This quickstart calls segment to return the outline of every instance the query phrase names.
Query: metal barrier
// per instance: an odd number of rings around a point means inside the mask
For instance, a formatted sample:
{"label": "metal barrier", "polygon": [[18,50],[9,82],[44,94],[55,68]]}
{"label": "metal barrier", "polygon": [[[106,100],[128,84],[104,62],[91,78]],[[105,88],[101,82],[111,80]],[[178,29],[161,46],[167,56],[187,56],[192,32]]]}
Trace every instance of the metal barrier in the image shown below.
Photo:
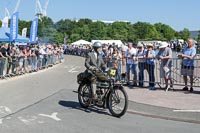
{"label": "metal barrier", "polygon": [[[182,59],[176,58],[172,58],[171,76],[173,81],[173,85],[181,86],[185,86],[184,79],[183,81],[183,77],[181,74],[181,65]],[[197,55],[194,62],[195,62],[194,67],[193,87],[200,87],[200,56]],[[162,87],[161,88],[165,86],[165,83],[163,78],[160,78],[160,60],[159,62],[156,58],[155,61],[155,70],[154,68],[155,81],[154,83],[160,87]],[[121,66],[121,75],[120,79],[124,82],[127,82],[126,67],[126,63],[125,59],[123,59],[118,61]],[[144,73],[144,81],[141,82],[148,83],[149,83],[149,76],[147,71],[145,68]],[[105,63],[106,63],[108,67],[112,67],[112,62],[109,58],[105,57],[103,59]],[[69,54],[74,55],[78,55],[76,50],[70,50],[66,53]],[[137,74],[138,75],[139,70],[138,67],[138,62],[136,68]],[[82,50],[84,56],[89,51],[86,51]],[[134,75],[132,73],[130,76],[130,79],[133,79]],[[137,82],[139,82],[139,76],[137,76]],[[190,82],[189,78],[188,77],[188,82]],[[148,86],[147,83],[146,86]],[[129,80],[132,81],[134,80]]]}
{"label": "metal barrier", "polygon": [[[181,75],[181,65],[182,59],[174,58],[172,58],[171,76],[171,77],[173,81],[173,85],[181,86],[185,86],[184,80],[183,79],[183,75]],[[195,58],[197,59],[194,59],[194,68],[193,83],[193,87],[200,87],[200,60],[199,58]],[[155,61],[155,67],[154,71],[155,79],[155,84],[156,84],[161,88],[165,86],[164,78],[160,78],[160,61],[156,60]],[[144,69],[144,81],[141,82],[148,83],[149,83],[149,76],[146,69]],[[123,65],[122,66],[123,71],[122,74],[123,74],[127,71],[123,69],[126,69],[126,64],[125,64]],[[138,64],[137,66],[137,73],[139,76],[138,72],[139,72]],[[134,75],[132,74],[130,76],[131,78],[129,79],[133,79]],[[187,76],[188,80],[187,80],[189,84],[190,81],[189,76],[188,78]],[[139,82],[139,79],[136,81]],[[134,80],[130,80],[131,82]]]}
{"label": "metal barrier", "polygon": [[[0,56],[0,78],[2,79],[6,79],[6,78],[18,75],[23,75],[21,74],[29,73],[31,72],[40,70],[45,68],[52,67],[52,66],[57,64],[63,62],[63,55],[59,53],[59,56],[58,54],[54,55],[54,54],[46,56],[46,58],[40,58],[40,56],[30,57],[31,58],[23,57],[25,58],[21,59],[21,62],[19,61],[19,57],[16,61],[9,58],[1,58]],[[20,66],[20,65],[21,65],[21,69]],[[43,64],[40,64],[41,63]]]}

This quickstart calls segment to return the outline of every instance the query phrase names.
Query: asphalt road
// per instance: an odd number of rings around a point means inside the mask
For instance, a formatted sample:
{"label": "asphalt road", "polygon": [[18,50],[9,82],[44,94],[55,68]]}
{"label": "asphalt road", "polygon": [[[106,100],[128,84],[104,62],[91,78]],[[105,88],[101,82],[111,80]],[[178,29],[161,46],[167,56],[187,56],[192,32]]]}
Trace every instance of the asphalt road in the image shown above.
{"label": "asphalt road", "polygon": [[[5,133],[65,133],[63,132],[74,133],[84,132],[91,133],[129,133],[133,132],[140,133],[188,133],[199,133],[200,129],[200,125],[196,124],[153,118],[127,113],[121,118],[116,118],[111,116],[108,110],[96,108],[84,109],[80,107],[77,99],[77,95],[76,91],[78,86],[76,82],[76,75],[80,72],[84,70],[84,59],[79,57],[71,56],[65,56],[65,61],[64,63],[42,71],[22,76],[18,78],[11,79],[4,81],[0,81],[0,132]],[[134,108],[130,103],[130,107]]]}

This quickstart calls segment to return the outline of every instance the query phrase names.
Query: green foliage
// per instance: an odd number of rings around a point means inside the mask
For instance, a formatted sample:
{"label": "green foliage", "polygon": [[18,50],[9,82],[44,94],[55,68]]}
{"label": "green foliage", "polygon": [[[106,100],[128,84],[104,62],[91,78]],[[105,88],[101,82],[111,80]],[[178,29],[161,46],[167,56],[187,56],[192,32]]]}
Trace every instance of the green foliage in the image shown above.
{"label": "green foliage", "polygon": [[200,29],[198,32],[198,38],[197,39],[199,43],[200,41]]}
{"label": "green foliage", "polygon": [[187,40],[190,36],[190,31],[188,29],[184,28],[183,30],[179,32],[179,37],[185,40]]}
{"label": "green foliage", "polygon": [[158,32],[159,36],[158,34],[159,40],[170,40],[175,38],[176,36],[175,35],[176,31],[169,26],[161,23],[157,23],[155,24],[154,25],[154,26]]}
{"label": "green foliage", "polygon": [[138,38],[140,40],[155,40],[160,39],[159,34],[155,27],[149,23],[143,22],[136,22],[138,23],[133,24],[133,28],[135,29],[136,38]]}
{"label": "green foliage", "polygon": [[[43,17],[39,22],[38,33],[39,40],[43,40],[58,43],[58,44],[63,43],[63,40],[66,35],[67,39],[67,43],[69,43],[82,39],[89,41],[99,39],[106,39],[104,40],[110,39],[108,40],[113,39],[121,40],[124,42],[136,42],[139,40],[167,40],[167,41],[172,39],[177,38],[187,39],[190,35],[190,33],[188,29],[183,29],[182,31],[178,32],[177,32],[172,28],[168,25],[160,23],[152,24],[145,22],[138,22],[134,24],[132,24],[128,22],[118,22],[118,21],[111,24],[107,24],[100,21],[94,22],[92,20],[85,18],[87,19],[81,19],[78,21],[67,19],[62,19],[58,22],[54,23],[51,18],[47,17]],[[21,34],[22,29],[26,27],[28,28],[27,34],[27,38],[29,36],[30,32],[31,21],[26,22],[28,21],[19,20],[19,34]],[[200,35],[199,33],[198,40],[200,40]],[[1,22],[0,20],[0,24],[1,26]]]}
{"label": "green foliage", "polygon": [[26,22],[28,21],[20,20],[18,26],[18,34],[22,35],[20,34],[22,34],[22,30],[23,28],[27,28],[27,37],[31,36],[30,35],[30,27],[32,22],[30,21]]}

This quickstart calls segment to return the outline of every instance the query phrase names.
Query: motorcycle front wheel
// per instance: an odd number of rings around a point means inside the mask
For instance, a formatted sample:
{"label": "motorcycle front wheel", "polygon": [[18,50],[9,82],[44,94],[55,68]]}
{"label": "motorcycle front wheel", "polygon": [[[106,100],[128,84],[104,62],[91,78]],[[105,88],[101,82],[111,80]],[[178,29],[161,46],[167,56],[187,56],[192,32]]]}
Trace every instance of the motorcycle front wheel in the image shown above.
{"label": "motorcycle front wheel", "polygon": [[122,86],[118,86],[120,87],[116,87],[109,93],[108,98],[107,105],[109,110],[112,115],[116,117],[120,117],[124,115],[126,113],[128,106],[128,97],[126,92]]}
{"label": "motorcycle front wheel", "polygon": [[80,84],[78,90],[78,97],[79,103],[81,106],[81,107],[85,108],[89,107],[89,103],[91,92],[91,90],[89,85],[85,84],[84,85]]}

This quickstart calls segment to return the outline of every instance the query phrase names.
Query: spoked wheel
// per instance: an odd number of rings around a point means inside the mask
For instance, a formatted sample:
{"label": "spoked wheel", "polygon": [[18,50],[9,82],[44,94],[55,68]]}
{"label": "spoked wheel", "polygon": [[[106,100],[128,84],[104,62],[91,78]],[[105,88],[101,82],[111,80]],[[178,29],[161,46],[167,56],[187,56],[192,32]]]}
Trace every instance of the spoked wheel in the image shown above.
{"label": "spoked wheel", "polygon": [[118,87],[116,88],[109,94],[108,99],[108,108],[112,115],[116,117],[120,117],[124,115],[126,113],[128,106],[128,97],[126,92],[123,87]]}
{"label": "spoked wheel", "polygon": [[89,104],[91,92],[90,90],[91,90],[89,85],[85,84],[86,85],[79,85],[78,92],[78,99],[81,106],[81,107],[86,108],[90,105]]}

